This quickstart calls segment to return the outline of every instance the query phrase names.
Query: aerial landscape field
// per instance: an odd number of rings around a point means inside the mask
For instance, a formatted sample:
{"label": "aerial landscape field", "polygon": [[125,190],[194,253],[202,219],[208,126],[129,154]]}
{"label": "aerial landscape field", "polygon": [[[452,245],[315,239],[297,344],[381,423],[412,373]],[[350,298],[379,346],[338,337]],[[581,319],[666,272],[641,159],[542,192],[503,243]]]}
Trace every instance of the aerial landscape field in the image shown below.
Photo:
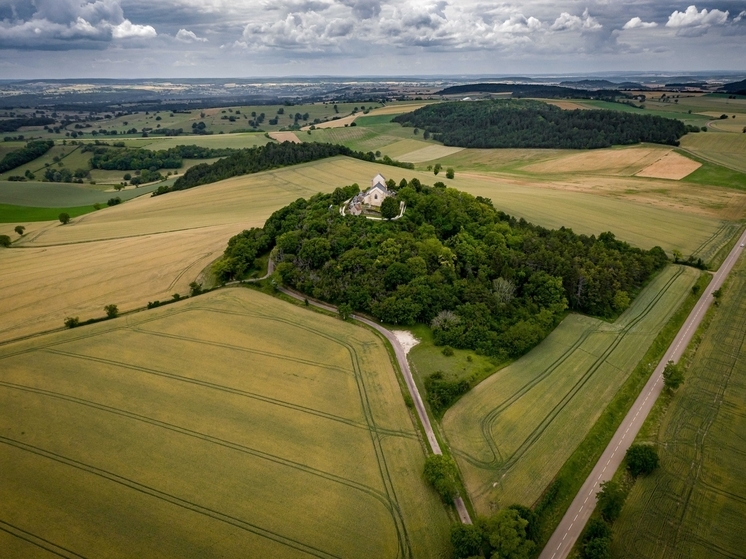
{"label": "aerial landscape field", "polygon": [[261,557],[476,559],[742,558],[746,495],[742,481],[746,308],[746,52],[743,6],[572,5],[525,1],[515,6],[393,0],[198,3],[183,0],[13,0],[0,8],[0,558]]}

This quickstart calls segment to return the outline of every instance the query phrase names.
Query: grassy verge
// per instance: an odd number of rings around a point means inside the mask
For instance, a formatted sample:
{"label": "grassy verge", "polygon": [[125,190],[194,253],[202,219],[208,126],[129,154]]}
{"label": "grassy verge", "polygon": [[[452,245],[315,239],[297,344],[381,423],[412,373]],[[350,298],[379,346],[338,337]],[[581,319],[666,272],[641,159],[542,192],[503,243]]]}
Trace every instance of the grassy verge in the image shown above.
{"label": "grassy verge", "polygon": [[540,518],[540,533],[537,549],[537,555],[551,536],[562,517],[596,463],[657,365],[670,345],[712,277],[709,273],[703,272],[695,285],[700,289],[695,293],[690,293],[668,322],[659,333],[646,353],[627,380],[604,411],[582,442],[562,467],[548,490],[535,506]]}
{"label": "grassy verge", "polygon": [[4,204],[0,204],[0,223],[16,223],[57,220],[60,213],[67,213],[72,218],[77,217],[95,211],[94,205],[64,208],[46,208],[19,206]]}

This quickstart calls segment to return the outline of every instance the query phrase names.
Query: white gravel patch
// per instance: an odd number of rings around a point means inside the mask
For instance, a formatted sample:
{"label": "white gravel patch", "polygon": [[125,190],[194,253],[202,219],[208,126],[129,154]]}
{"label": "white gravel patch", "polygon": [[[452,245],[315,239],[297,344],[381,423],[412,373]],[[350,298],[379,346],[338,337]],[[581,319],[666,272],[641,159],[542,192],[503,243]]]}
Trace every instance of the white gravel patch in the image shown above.
{"label": "white gravel patch", "polygon": [[408,354],[411,349],[420,343],[420,340],[414,337],[412,333],[408,331],[396,330],[392,330],[392,332],[404,350],[405,354]]}

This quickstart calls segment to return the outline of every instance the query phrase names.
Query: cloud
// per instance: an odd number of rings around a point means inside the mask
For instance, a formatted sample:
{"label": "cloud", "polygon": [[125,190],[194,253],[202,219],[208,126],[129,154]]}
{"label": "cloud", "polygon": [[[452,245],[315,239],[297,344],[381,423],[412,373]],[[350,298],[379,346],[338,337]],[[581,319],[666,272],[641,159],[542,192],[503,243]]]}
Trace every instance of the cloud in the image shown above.
{"label": "cloud", "polygon": [[721,25],[726,23],[729,14],[728,10],[724,12],[717,9],[708,10],[704,9],[698,12],[695,5],[690,5],[685,12],[674,11],[669,17],[665,27],[674,28],[708,27],[712,25]]}
{"label": "cloud", "polygon": [[553,31],[565,31],[570,30],[591,31],[600,30],[603,26],[598,21],[598,20],[589,15],[589,10],[586,8],[581,17],[573,15],[563,11],[560,16],[554,22],[550,29]]}
{"label": "cloud", "polygon": [[622,29],[627,30],[635,29],[654,28],[659,25],[655,22],[646,22],[642,21],[640,17],[634,17],[625,24]]}
{"label": "cloud", "polygon": [[194,32],[181,28],[177,33],[175,37],[178,41],[186,43],[204,42],[208,42],[208,38],[199,38]]}
{"label": "cloud", "polygon": [[742,11],[733,19],[734,24],[739,22],[746,17],[746,10]]}
{"label": "cloud", "polygon": [[[158,32],[151,26],[135,24],[125,18],[118,0],[34,0],[31,5],[35,8],[25,19],[7,18],[0,22],[0,48],[7,48],[41,50],[58,50],[104,48],[113,40],[136,39],[146,39],[156,37]],[[21,13],[12,5],[15,17]]]}
{"label": "cloud", "polygon": [[542,28],[542,22],[533,16],[526,18],[524,15],[520,14],[512,16],[496,27],[497,31],[505,33],[528,33],[537,31]]}
{"label": "cloud", "polygon": [[352,8],[352,11],[355,16],[361,19],[370,19],[379,16],[381,12],[381,0],[340,0],[340,3],[348,7]]}

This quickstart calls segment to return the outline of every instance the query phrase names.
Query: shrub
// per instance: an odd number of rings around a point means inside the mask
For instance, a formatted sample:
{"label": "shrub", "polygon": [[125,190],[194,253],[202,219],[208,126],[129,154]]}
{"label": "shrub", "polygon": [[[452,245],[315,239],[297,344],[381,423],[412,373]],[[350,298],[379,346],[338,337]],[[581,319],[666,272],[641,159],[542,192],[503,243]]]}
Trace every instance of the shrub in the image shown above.
{"label": "shrub", "polygon": [[425,480],[437,491],[446,502],[451,502],[457,494],[457,470],[455,465],[451,459],[442,455],[430,455],[426,460],[424,471]]}
{"label": "shrub", "polygon": [[64,213],[59,214],[58,218],[61,223],[64,224],[68,224],[70,220],[70,218],[69,214],[62,212]]}
{"label": "shrub", "polygon": [[442,354],[447,357],[455,355],[454,354],[454,350],[449,346],[445,346],[442,351]]}
{"label": "shrub", "polygon": [[120,197],[114,197],[116,198],[112,198],[107,201],[107,205],[111,207],[112,206],[114,206],[120,204],[122,201]]}
{"label": "shrub", "polygon": [[7,235],[0,235],[0,246],[5,247],[7,247],[6,248],[11,246],[11,240],[9,236]]}
{"label": "shrub", "polygon": [[104,307],[104,310],[106,314],[107,318],[114,318],[118,316],[118,309],[117,305],[113,304],[109,304]]}
{"label": "shrub", "polygon": [[14,230],[18,235],[23,235],[25,231],[25,227],[21,225],[19,225],[15,227]]}
{"label": "shrub", "polygon": [[64,325],[68,328],[74,328],[80,325],[79,317],[68,317],[64,319]]}
{"label": "shrub", "polygon": [[601,484],[601,491],[596,496],[599,508],[603,519],[610,523],[612,523],[619,517],[626,497],[625,493],[619,483],[613,480],[609,480]]}
{"label": "shrub", "polygon": [[446,171],[446,177],[449,179],[454,179],[455,175],[455,172],[453,168],[448,168]]}
{"label": "shrub", "polygon": [[683,373],[680,366],[671,361],[668,361],[663,372],[664,386],[670,390],[676,390],[683,382]]}

